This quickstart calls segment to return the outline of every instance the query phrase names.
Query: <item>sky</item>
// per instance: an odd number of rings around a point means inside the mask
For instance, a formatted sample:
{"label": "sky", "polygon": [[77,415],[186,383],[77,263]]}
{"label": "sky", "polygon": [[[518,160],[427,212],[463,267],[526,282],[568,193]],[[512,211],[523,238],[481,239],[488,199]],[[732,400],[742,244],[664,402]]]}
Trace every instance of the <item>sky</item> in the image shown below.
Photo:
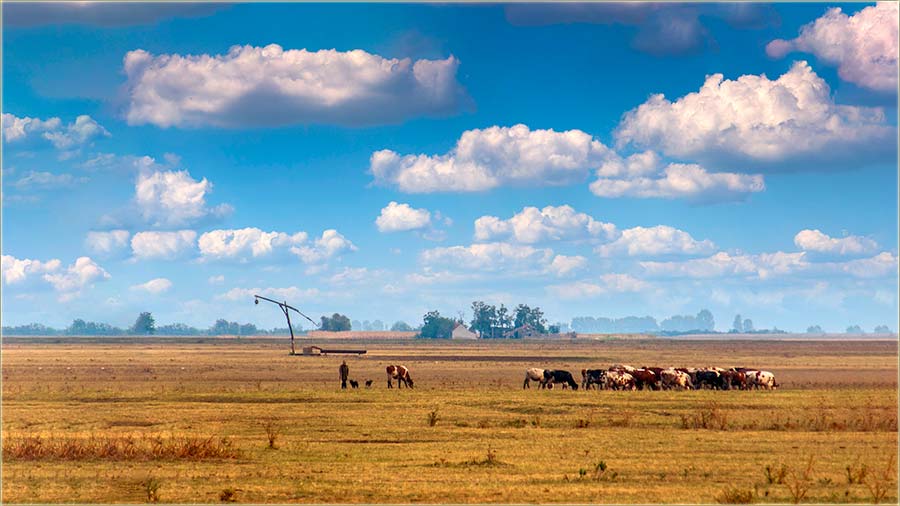
{"label": "sky", "polygon": [[752,319],[756,327],[803,331],[812,324],[837,333],[849,326],[898,326],[897,173],[898,4],[568,4],[564,5],[170,4],[85,4],[3,4],[2,323],[9,326],[37,322],[61,328],[77,318],[130,326],[139,311],[151,311],[159,324],[179,322],[206,328],[218,317],[268,327],[284,326],[278,308],[252,305],[254,293],[286,301],[315,317],[340,311],[355,320],[419,323],[426,311],[470,318],[470,302],[538,305],[552,323],[580,316],[611,317],[714,313],[717,330],[728,330],[736,313]]}

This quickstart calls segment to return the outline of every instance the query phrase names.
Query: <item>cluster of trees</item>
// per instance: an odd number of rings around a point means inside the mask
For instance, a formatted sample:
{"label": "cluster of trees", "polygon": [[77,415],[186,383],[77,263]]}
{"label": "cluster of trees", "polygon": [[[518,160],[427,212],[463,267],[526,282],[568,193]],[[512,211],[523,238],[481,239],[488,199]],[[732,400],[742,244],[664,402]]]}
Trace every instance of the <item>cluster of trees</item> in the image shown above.
{"label": "cluster of trees", "polygon": [[[845,333],[858,335],[865,334],[865,331],[858,325],[852,325],[846,328]],[[891,328],[885,325],[879,325],[874,328],[873,333],[878,334],[892,334],[893,332]],[[811,334],[826,334],[825,330],[819,325],[812,325],[807,328],[806,333]]]}
{"label": "cluster of trees", "polygon": [[631,316],[617,319],[600,317],[574,317],[571,325],[572,331],[588,333],[661,333],[706,332],[713,332],[715,327],[715,320],[710,310],[702,309],[696,316],[686,315],[676,315],[658,322],[655,318],[648,316],[641,317]]}
{"label": "cluster of trees", "polygon": [[331,317],[323,316],[321,318],[321,322],[319,328],[320,330],[329,331],[349,331],[352,327],[350,319],[346,316],[335,312]]}
{"label": "cluster of trees", "polygon": [[[559,333],[559,324],[547,326],[547,321],[542,310],[538,307],[531,307],[525,304],[519,304],[511,311],[502,304],[498,307],[481,301],[474,301],[471,306],[473,315],[468,328],[477,333],[483,338],[502,338],[508,330],[518,328],[526,325],[530,326],[540,333]],[[443,317],[438,311],[430,311],[423,318],[423,323],[419,331],[419,337],[435,339],[450,338],[454,327],[457,323],[464,324],[463,314],[456,318]]]}
{"label": "cluster of trees", "polygon": [[[352,330],[375,331],[385,331],[385,325],[381,320],[375,320],[370,323],[367,319],[361,323],[357,320],[351,321],[346,315],[335,313],[331,317],[321,316],[320,330],[331,331],[347,331]],[[397,321],[390,327],[389,331],[400,332],[406,332],[416,330],[403,321]]]}
{"label": "cluster of trees", "polygon": [[469,325],[470,330],[478,332],[482,338],[501,338],[507,330],[528,325],[540,333],[559,333],[559,325],[547,326],[547,321],[542,310],[538,307],[531,307],[525,304],[518,304],[511,313],[502,303],[499,307],[479,301],[474,301],[471,306],[473,317]]}
{"label": "cluster of trees", "polygon": [[755,330],[752,320],[748,318],[742,320],[741,315],[737,314],[735,316],[731,331],[729,332],[734,333],[753,333]]}
{"label": "cluster of trees", "polygon": [[417,337],[435,339],[446,339],[451,337],[452,331],[457,322],[462,323],[460,320],[443,317],[438,311],[427,312],[423,319],[423,324]]}

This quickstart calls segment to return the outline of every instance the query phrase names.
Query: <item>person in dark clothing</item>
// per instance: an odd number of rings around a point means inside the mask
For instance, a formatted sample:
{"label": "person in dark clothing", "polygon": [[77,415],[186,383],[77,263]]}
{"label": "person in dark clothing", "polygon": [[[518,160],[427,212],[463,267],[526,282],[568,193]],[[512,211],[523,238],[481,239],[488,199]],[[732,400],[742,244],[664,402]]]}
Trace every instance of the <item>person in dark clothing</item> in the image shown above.
{"label": "person in dark clothing", "polygon": [[340,377],[341,381],[341,388],[346,390],[347,386],[347,381],[349,373],[349,367],[344,360],[339,368]]}

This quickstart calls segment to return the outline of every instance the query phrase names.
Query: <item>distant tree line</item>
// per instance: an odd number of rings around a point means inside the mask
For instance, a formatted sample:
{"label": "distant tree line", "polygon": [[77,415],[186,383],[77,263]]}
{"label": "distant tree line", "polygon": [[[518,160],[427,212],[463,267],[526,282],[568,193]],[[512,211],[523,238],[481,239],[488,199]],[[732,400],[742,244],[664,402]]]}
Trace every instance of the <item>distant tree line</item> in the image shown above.
{"label": "distant tree line", "polygon": [[571,327],[573,331],[585,333],[676,333],[699,332],[714,332],[715,322],[713,315],[709,310],[703,309],[696,316],[686,315],[676,315],[658,322],[654,317],[648,316],[641,317],[631,316],[617,319],[601,317],[577,317],[572,319]]}
{"label": "distant tree line", "polygon": [[[3,334],[13,336],[107,336],[140,335],[190,336],[245,335],[289,335],[287,327],[268,330],[262,329],[253,324],[245,324],[219,319],[207,329],[201,329],[181,323],[176,323],[157,326],[155,319],[150,312],[142,312],[137,317],[134,324],[127,328],[116,327],[106,323],[87,321],[80,319],[75,319],[66,329],[58,329],[35,323],[19,326],[6,326],[2,327]],[[302,333],[302,328],[294,327],[294,333]]]}

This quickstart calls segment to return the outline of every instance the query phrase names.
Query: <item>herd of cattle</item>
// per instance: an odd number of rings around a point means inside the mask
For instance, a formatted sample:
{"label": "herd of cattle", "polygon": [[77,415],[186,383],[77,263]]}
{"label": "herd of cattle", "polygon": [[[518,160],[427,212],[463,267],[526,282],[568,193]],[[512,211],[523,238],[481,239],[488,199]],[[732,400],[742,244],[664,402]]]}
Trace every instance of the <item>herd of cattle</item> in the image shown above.
{"label": "herd of cattle", "polygon": [[[633,390],[708,389],[723,390],[740,389],[738,390],[755,389],[773,390],[780,386],[776,383],[774,374],[768,371],[739,367],[725,369],[716,367],[700,368],[677,368],[645,367],[637,368],[626,365],[617,364],[605,369],[581,369],[582,380],[581,385],[582,389]],[[538,382],[541,388],[550,388],[557,384],[577,390],[579,385],[569,371],[534,368],[528,368],[526,372],[523,388],[529,388],[532,381]]]}

